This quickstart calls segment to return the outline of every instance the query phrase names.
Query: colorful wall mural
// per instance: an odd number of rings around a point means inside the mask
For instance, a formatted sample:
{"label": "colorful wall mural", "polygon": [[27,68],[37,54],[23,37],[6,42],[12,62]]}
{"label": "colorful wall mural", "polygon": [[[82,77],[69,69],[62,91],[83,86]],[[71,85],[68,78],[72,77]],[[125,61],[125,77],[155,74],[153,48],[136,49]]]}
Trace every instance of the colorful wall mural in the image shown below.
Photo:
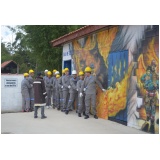
{"label": "colorful wall mural", "polygon": [[73,65],[78,72],[82,70],[87,66],[91,66],[93,73],[107,90],[105,93],[101,91],[99,87],[97,87],[97,106],[98,116],[105,119],[114,119],[120,122],[125,122],[128,126],[137,128],[152,133],[159,133],[159,74],[159,26],[148,26],[111,26],[102,31],[95,33],[74,41],[70,45],[70,52],[72,53]]}

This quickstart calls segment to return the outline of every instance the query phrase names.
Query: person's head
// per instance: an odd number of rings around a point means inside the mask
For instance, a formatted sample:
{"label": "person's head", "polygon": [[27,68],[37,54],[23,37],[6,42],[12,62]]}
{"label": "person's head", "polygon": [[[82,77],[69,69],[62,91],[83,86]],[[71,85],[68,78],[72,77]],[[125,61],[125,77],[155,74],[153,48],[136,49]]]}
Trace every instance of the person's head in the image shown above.
{"label": "person's head", "polygon": [[53,76],[56,77],[56,74],[54,74],[58,71],[55,69],[53,71]]}
{"label": "person's head", "polygon": [[57,71],[53,74],[55,74],[55,78],[57,74],[58,76],[60,74],[59,71]]}
{"label": "person's head", "polygon": [[146,74],[149,75],[150,75],[151,71],[151,68],[149,66],[146,71]]}
{"label": "person's head", "polygon": [[80,79],[83,80],[84,78],[84,72],[82,71],[80,71],[79,74]]}
{"label": "person's head", "polygon": [[72,73],[73,78],[76,78],[77,77],[77,73],[76,70],[73,70]]}
{"label": "person's head", "polygon": [[69,69],[67,68],[63,69],[65,70],[65,75],[69,75]]}
{"label": "person's head", "polygon": [[51,71],[48,71],[47,74],[48,77],[50,78],[52,74]]}
{"label": "person's head", "polygon": [[30,69],[29,71],[29,75],[33,77],[34,75],[34,70]]}
{"label": "person's head", "polygon": [[40,73],[39,71],[37,74],[37,77],[41,77],[42,75],[41,71]]}
{"label": "person's head", "polygon": [[24,73],[24,78],[27,79],[28,79],[29,75],[28,73]]}
{"label": "person's head", "polygon": [[59,79],[60,77],[60,75],[58,73],[56,76],[56,79]]}
{"label": "person's head", "polygon": [[85,74],[88,78],[91,74],[91,70],[92,71],[90,67],[86,67],[85,70]]}
{"label": "person's head", "polygon": [[65,69],[63,69],[62,72],[63,75],[65,75]]}
{"label": "person's head", "polygon": [[152,60],[151,65],[151,69],[153,73],[156,69],[156,61],[154,60]]}
{"label": "person's head", "polygon": [[45,76],[47,76],[48,69],[47,71],[47,68],[44,72]]}

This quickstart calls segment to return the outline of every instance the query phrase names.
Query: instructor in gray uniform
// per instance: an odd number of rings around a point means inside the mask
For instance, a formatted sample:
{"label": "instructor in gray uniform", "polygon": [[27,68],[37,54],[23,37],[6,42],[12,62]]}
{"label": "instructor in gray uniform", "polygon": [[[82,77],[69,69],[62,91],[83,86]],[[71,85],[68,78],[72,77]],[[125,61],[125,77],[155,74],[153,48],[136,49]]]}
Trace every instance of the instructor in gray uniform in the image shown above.
{"label": "instructor in gray uniform", "polygon": [[78,79],[76,70],[73,70],[72,73],[72,78],[70,80],[70,87],[69,91],[70,95],[67,107],[65,113],[66,114],[70,113],[68,112],[74,110],[74,102],[76,102],[76,110],[78,110],[77,106],[78,102],[78,98],[77,85],[77,81],[80,79]]}
{"label": "instructor in gray uniform", "polygon": [[22,112],[29,112],[30,107],[30,103],[29,88],[30,90],[33,86],[33,85],[29,83],[28,79],[29,75],[28,73],[24,73],[24,78],[21,83],[21,87],[22,101]]}
{"label": "instructor in gray uniform", "polygon": [[82,85],[81,92],[79,96],[82,97],[83,95],[82,91],[83,92],[84,90],[85,94],[85,110],[86,108],[85,115],[86,113],[85,119],[88,119],[89,117],[90,106],[90,102],[91,100],[91,104],[95,120],[96,119],[98,119],[96,109],[96,85],[97,83],[102,90],[103,91],[105,92],[107,90],[103,89],[103,87],[102,86],[95,76],[91,75],[91,69],[90,67],[86,67],[85,70],[86,76]]}
{"label": "instructor in gray uniform", "polygon": [[69,89],[71,88],[70,84],[70,80],[71,76],[69,74],[69,69],[67,68],[65,68],[65,76],[62,77],[62,81],[63,91],[63,111],[62,109],[63,113],[66,109],[68,104],[69,96]]}

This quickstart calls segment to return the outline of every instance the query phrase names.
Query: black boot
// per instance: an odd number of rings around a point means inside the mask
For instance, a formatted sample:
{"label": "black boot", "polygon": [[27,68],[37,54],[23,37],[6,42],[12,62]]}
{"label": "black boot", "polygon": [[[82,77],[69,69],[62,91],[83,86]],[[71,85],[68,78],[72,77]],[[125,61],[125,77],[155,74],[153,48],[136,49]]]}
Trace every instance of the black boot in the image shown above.
{"label": "black boot", "polygon": [[87,114],[84,118],[84,119],[88,119],[89,117]]}
{"label": "black boot", "polygon": [[83,113],[84,116],[86,116],[85,111]]}
{"label": "black boot", "polygon": [[78,117],[81,117],[81,113],[78,113]]}
{"label": "black boot", "polygon": [[65,114],[68,114],[70,112],[67,110],[66,109]]}
{"label": "black boot", "polygon": [[38,118],[38,116],[34,116],[34,118]]}
{"label": "black boot", "polygon": [[44,116],[41,117],[41,119],[44,119],[48,117],[44,115]]}
{"label": "black boot", "polygon": [[94,115],[94,118],[97,119],[98,119],[97,115]]}

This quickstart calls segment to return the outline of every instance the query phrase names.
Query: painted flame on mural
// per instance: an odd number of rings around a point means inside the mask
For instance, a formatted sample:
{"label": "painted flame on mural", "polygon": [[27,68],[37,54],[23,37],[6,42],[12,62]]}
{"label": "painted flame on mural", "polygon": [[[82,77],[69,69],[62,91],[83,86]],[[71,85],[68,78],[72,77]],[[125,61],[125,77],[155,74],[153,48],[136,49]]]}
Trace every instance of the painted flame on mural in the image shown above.
{"label": "painted flame on mural", "polygon": [[120,82],[116,82],[116,87],[114,88],[110,87],[112,88],[108,89],[104,94],[98,87],[97,102],[97,106],[98,116],[105,119],[109,119],[107,118],[110,117],[114,116],[120,111],[125,109],[127,100],[128,81],[128,80],[131,74],[133,66],[133,64],[131,64],[128,70],[128,73],[126,73],[124,79]]}

